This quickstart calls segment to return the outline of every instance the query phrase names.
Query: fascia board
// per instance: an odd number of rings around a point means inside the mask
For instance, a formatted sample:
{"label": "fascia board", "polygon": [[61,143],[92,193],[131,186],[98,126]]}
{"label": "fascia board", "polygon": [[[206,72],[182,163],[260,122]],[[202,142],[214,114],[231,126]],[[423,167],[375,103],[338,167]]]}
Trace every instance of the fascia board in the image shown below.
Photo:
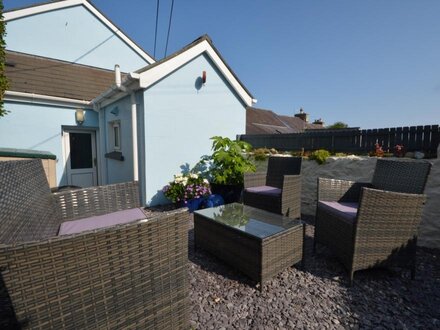
{"label": "fascia board", "polygon": [[44,4],[16,10],[4,13],[4,18],[5,22],[6,22],[20,18],[37,14],[49,11],[71,7],[79,5],[84,4],[84,0],[66,0],[68,1],[63,1]]}
{"label": "fascia board", "polygon": [[133,49],[137,53],[145,60],[150,64],[155,63],[155,60],[146,53],[121,31],[108,19],[86,0],[67,0],[65,1],[55,2],[27,8],[25,8],[14,11],[4,13],[4,18],[5,22],[28,16],[55,10],[60,9],[71,7],[79,5],[83,5],[87,9],[95,16],[114,33]]}
{"label": "fascia board", "polygon": [[5,91],[4,101],[11,101],[27,103],[38,104],[52,105],[72,108],[83,107],[91,107],[92,105],[90,101],[73,99],[68,98],[51,96],[39,94],[11,91]]}
{"label": "fascia board", "polygon": [[207,41],[204,41],[199,44],[172,58],[167,61],[149,69],[144,72],[140,73],[140,88],[148,88],[164,77],[176,70],[204,52],[206,52],[210,58],[221,72],[240,97],[247,106],[252,106],[252,98],[245,90],[229,70],[227,67]]}

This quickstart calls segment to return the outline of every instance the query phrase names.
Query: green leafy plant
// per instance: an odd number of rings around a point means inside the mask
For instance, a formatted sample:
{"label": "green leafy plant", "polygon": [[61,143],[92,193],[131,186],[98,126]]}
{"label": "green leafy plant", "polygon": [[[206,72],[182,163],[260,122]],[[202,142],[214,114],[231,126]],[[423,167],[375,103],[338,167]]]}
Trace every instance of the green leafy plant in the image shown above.
{"label": "green leafy plant", "polygon": [[266,148],[257,148],[259,149],[255,149],[253,153],[254,153],[254,159],[257,161],[263,161],[267,159],[269,154],[270,154],[269,150]]}
{"label": "green leafy plant", "polygon": [[5,75],[5,59],[6,61],[5,54],[5,42],[4,38],[6,34],[5,24],[3,14],[3,9],[4,9],[2,0],[0,0],[0,118],[7,114],[7,112],[4,107],[4,95],[6,90],[8,89],[9,85],[7,78]]}
{"label": "green leafy plant", "polygon": [[242,141],[234,141],[226,137],[215,136],[210,139],[213,140],[212,149],[213,153],[209,156],[203,156],[199,163],[205,164],[210,163],[209,173],[208,174],[212,183],[227,185],[239,185],[243,184],[245,172],[255,172],[255,166],[247,154],[253,148],[249,143]]}
{"label": "green leafy plant", "polygon": [[328,129],[343,129],[348,127],[348,125],[346,123],[339,121],[333,124],[326,127]]}
{"label": "green leafy plant", "polygon": [[203,197],[207,196],[211,194],[209,182],[203,178],[199,175],[194,173],[187,174],[178,174],[174,176],[174,180],[172,181],[162,189],[164,195],[174,203],[179,202],[186,202],[191,199]]}
{"label": "green leafy plant", "polygon": [[315,151],[310,154],[309,159],[314,160],[320,165],[325,163],[326,159],[330,156],[330,152],[324,149],[320,149]]}

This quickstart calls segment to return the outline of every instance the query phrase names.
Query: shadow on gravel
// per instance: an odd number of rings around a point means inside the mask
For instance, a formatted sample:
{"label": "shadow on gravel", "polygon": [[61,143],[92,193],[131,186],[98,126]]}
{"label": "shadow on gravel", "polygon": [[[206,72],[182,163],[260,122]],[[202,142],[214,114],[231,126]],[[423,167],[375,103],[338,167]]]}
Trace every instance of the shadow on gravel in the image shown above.
{"label": "shadow on gravel", "polygon": [[[313,254],[313,218],[303,218],[307,224],[304,249],[305,263],[303,267],[292,267],[287,269],[272,280],[265,283],[265,288],[261,294],[255,288],[255,283],[218,259],[201,249],[194,251],[193,239],[194,235],[193,230],[189,230],[189,259],[193,264],[191,300],[204,303],[194,306],[191,314],[192,326],[202,329],[208,324],[214,328],[222,326],[242,329],[293,328],[313,328],[360,329],[379,328],[402,329],[418,328],[429,329],[440,328],[440,251],[418,248],[416,279],[411,281],[409,271],[397,269],[375,269],[355,272],[354,287],[348,287],[348,276],[346,270],[325,246],[318,245],[316,254]],[[210,297],[218,297],[212,302]]]}
{"label": "shadow on gravel", "polygon": [[190,261],[191,262],[199,266],[203,270],[207,272],[219,275],[227,279],[239,282],[252,287],[255,287],[256,283],[243,274],[229,266],[220,259],[207,252],[200,248],[195,249],[194,244],[194,230],[190,229],[188,233],[189,243],[189,252],[188,256]]}

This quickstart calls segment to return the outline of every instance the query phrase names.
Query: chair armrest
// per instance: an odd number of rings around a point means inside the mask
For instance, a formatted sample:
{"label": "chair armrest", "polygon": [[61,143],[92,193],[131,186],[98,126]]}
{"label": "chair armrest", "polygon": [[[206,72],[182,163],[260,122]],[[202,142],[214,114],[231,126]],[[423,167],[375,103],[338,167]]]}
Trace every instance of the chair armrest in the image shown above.
{"label": "chair armrest", "polygon": [[378,229],[386,227],[395,226],[400,230],[404,226],[406,221],[410,221],[412,227],[413,225],[417,226],[420,221],[424,204],[426,203],[427,196],[423,194],[414,194],[394,192],[363,187],[362,189],[358,213],[358,225],[364,224],[365,219],[368,219],[368,223]]}
{"label": "chair armrest", "polygon": [[301,175],[284,175],[283,178],[282,194],[284,195],[288,195],[293,192],[301,194],[301,183],[302,185],[301,179]]}
{"label": "chair armrest", "polygon": [[359,200],[362,187],[369,187],[372,185],[369,183],[344,180],[324,178],[318,178],[317,201],[328,201],[351,202],[358,202]]}
{"label": "chair armrest", "polygon": [[266,185],[266,173],[264,172],[257,172],[251,173],[249,172],[244,174],[244,188],[262,186]]}
{"label": "chair armrest", "polygon": [[60,222],[109,213],[141,206],[140,202],[138,182],[128,182],[87,188],[69,191],[57,192],[52,194],[58,207],[60,215]]}
{"label": "chair armrest", "polygon": [[[189,214],[186,210],[166,214],[153,218],[72,235],[60,236],[42,241],[0,246],[0,264],[4,282],[12,302],[18,321],[29,319],[29,328],[63,328],[74,323],[77,328],[107,328],[126,320],[128,305],[132,315],[138,315],[139,320],[154,322],[150,319],[156,312],[156,307],[161,307],[159,317],[177,318],[176,305],[188,305],[187,265],[188,255],[188,234]],[[170,315],[163,314],[162,298],[168,303],[173,301],[173,307],[169,307]],[[107,314],[101,311],[112,311]]]}
{"label": "chair armrest", "polygon": [[282,213],[292,218],[299,218],[301,215],[301,188],[302,186],[301,175],[284,175],[283,178],[282,192],[281,197]]}
{"label": "chair armrest", "polygon": [[386,191],[363,187],[358,211],[356,229],[356,240],[355,245],[357,249],[361,249],[375,241],[382,246],[390,246],[393,248],[398,248],[406,246],[409,241],[417,237],[417,230],[420,223],[424,204],[426,200],[426,195],[418,194],[412,194]]}

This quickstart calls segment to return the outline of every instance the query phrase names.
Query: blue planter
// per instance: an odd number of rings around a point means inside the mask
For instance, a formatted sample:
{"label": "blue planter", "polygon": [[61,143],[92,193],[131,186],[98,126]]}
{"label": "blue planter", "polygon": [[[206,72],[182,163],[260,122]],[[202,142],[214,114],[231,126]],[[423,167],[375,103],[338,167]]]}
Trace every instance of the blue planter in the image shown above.
{"label": "blue planter", "polygon": [[219,206],[224,204],[224,201],[221,195],[218,195],[214,194],[209,196],[204,199],[201,205],[201,208],[209,208]]}
{"label": "blue planter", "polygon": [[192,213],[196,210],[198,210],[203,200],[203,198],[196,198],[194,199],[193,199],[186,201],[185,206],[190,210],[188,211]]}

